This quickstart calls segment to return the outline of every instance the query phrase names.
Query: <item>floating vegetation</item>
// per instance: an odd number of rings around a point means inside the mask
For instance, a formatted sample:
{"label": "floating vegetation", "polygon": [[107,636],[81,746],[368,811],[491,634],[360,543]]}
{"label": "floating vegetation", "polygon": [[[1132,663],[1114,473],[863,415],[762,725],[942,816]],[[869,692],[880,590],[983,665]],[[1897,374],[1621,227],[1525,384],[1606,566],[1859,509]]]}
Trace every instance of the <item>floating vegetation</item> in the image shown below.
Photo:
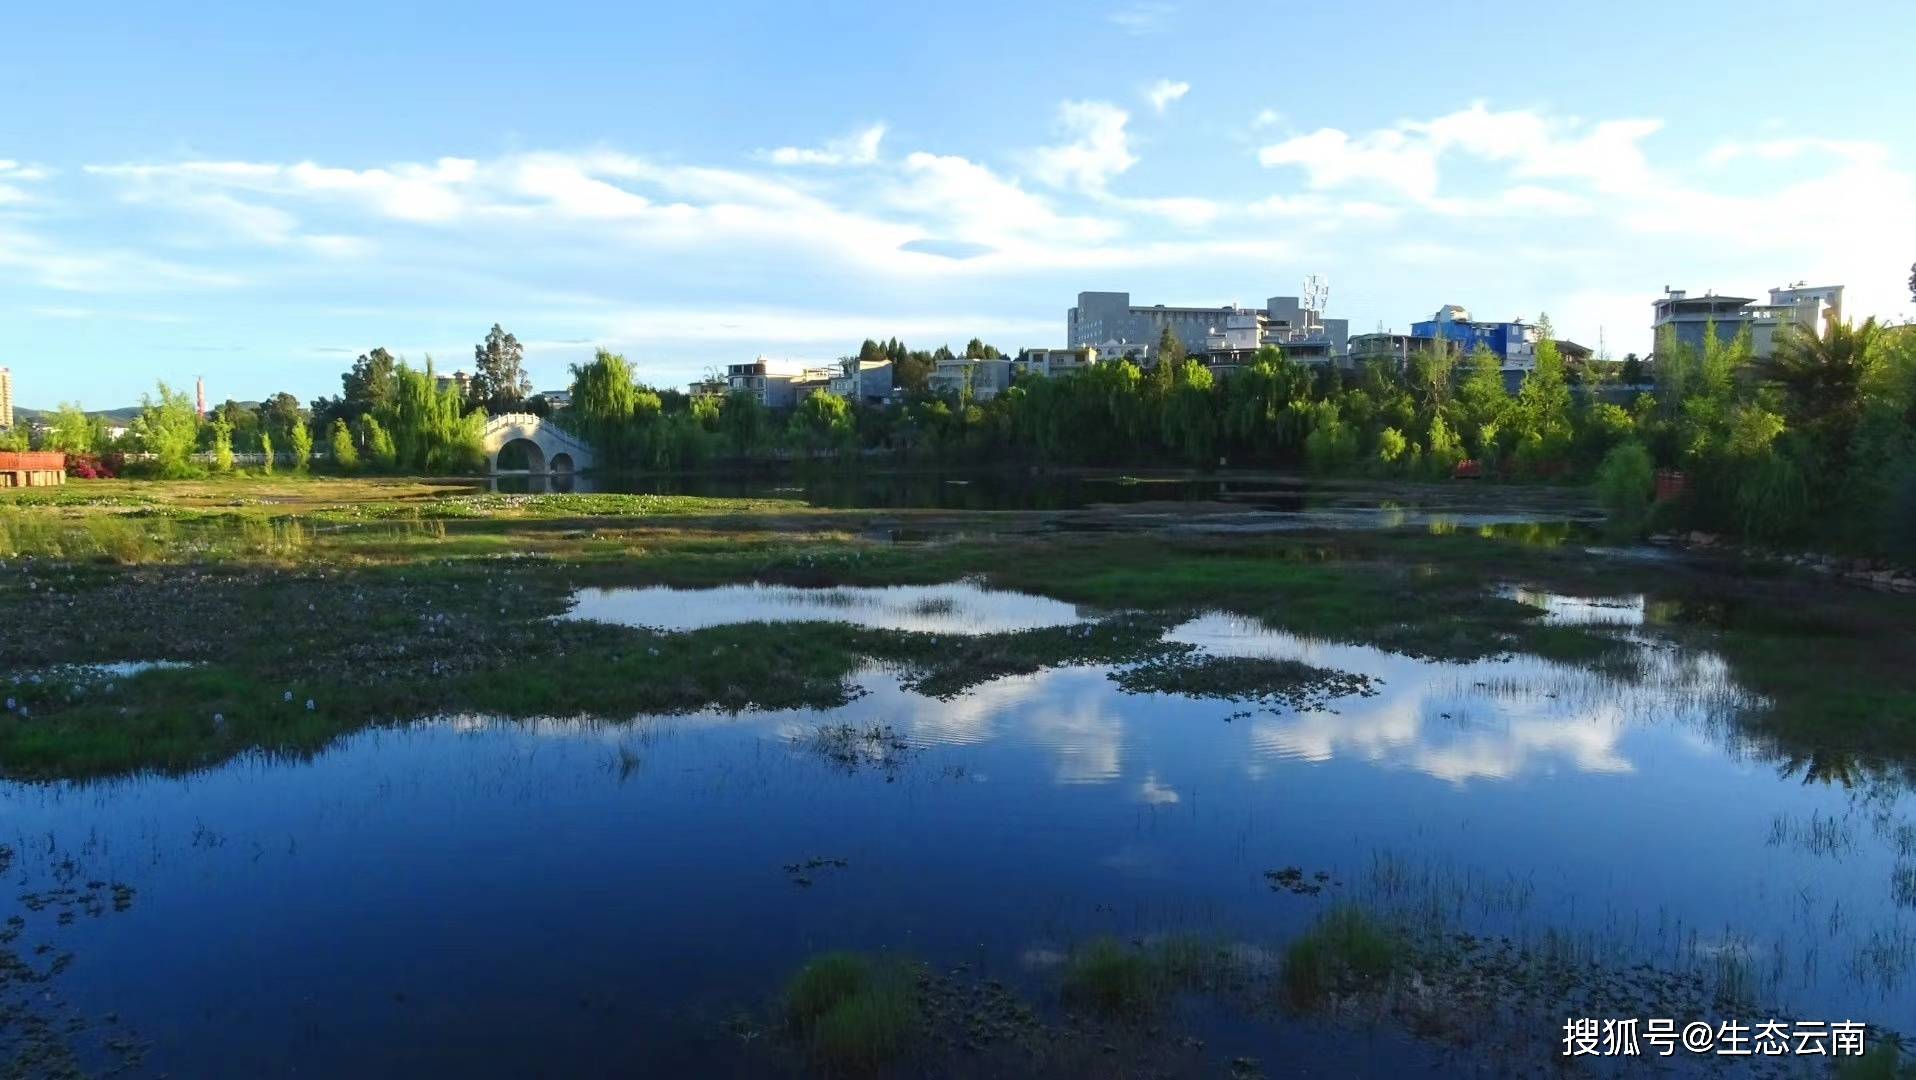
{"label": "floating vegetation", "polygon": [[837,870],[846,868],[849,864],[846,859],[833,857],[813,857],[804,861],[785,864],[783,870],[794,885],[807,888],[813,884],[815,875],[824,870]]}
{"label": "floating vegetation", "polygon": [[1129,693],[1167,693],[1282,706],[1301,711],[1324,709],[1334,699],[1350,695],[1375,696],[1374,680],[1369,676],[1317,667],[1296,660],[1222,656],[1192,652],[1154,659],[1112,673],[1111,678]]}
{"label": "floating vegetation", "polygon": [[1293,865],[1276,870],[1266,870],[1264,876],[1273,891],[1283,891],[1296,895],[1317,896],[1323,889],[1336,883],[1328,872],[1320,870],[1307,877],[1302,868]]}
{"label": "floating vegetation", "polygon": [[868,767],[890,772],[902,766],[909,758],[914,748],[890,725],[857,725],[844,723],[818,726],[809,732],[792,737],[795,744],[822,757],[848,772]]}

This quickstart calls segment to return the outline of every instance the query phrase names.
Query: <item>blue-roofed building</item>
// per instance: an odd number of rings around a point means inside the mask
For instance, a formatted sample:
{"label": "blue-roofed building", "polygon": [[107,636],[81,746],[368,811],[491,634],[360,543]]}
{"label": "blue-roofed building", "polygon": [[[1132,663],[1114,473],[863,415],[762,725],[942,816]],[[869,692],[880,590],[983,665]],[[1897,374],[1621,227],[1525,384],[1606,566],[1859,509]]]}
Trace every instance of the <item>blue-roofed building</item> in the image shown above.
{"label": "blue-roofed building", "polygon": [[1481,345],[1498,357],[1505,372],[1527,372],[1534,369],[1540,332],[1536,325],[1518,321],[1492,322],[1473,320],[1466,309],[1454,304],[1442,307],[1432,319],[1411,323],[1410,337],[1434,340],[1441,339],[1462,353],[1469,354]]}

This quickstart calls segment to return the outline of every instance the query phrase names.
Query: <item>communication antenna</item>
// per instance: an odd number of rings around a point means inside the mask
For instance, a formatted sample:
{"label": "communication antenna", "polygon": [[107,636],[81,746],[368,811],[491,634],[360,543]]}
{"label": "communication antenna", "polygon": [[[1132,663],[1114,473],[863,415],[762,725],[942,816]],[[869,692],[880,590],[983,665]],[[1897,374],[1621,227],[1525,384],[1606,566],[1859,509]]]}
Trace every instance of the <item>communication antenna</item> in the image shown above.
{"label": "communication antenna", "polygon": [[1327,280],[1313,273],[1303,283],[1303,306],[1305,310],[1305,321],[1307,330],[1317,324],[1317,318],[1325,309],[1329,294],[1329,285]]}

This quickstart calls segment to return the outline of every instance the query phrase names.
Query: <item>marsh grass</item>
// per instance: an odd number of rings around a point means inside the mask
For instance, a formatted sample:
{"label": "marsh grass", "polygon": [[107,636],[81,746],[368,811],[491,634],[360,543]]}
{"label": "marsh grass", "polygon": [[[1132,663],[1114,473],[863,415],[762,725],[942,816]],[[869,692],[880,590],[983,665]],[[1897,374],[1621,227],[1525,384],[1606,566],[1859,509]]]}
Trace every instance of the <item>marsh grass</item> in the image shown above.
{"label": "marsh grass", "polygon": [[1244,982],[1248,974],[1242,961],[1226,946],[1195,935],[1171,935],[1130,946],[1106,935],[1081,943],[1065,957],[1059,994],[1067,1008],[1081,1010],[1109,1019],[1131,1022],[1156,1014],[1171,995],[1181,991],[1221,991]]}
{"label": "marsh grass", "polygon": [[1847,819],[1832,815],[1825,815],[1820,810],[1813,812],[1808,819],[1798,819],[1786,814],[1778,814],[1773,817],[1768,844],[1773,847],[1788,845],[1818,856],[1836,857],[1852,853],[1856,847],[1855,829]]}
{"label": "marsh grass", "polygon": [[828,952],[812,958],[789,982],[785,996],[785,1018],[789,1029],[819,1067],[832,1072],[872,1072],[899,1058],[911,1047],[922,1027],[916,974],[909,964],[893,959],[880,959],[849,952]]}
{"label": "marsh grass", "polygon": [[1908,1061],[1900,1043],[1892,1038],[1872,1045],[1860,1058],[1836,1059],[1833,1074],[1835,1080],[1916,1080],[1916,1064]]}
{"label": "marsh grass", "polygon": [[1135,1016],[1149,1009],[1156,998],[1151,959],[1140,950],[1128,948],[1109,937],[1099,937],[1070,953],[1064,967],[1062,993],[1067,1004],[1086,1008],[1110,1016]]}
{"label": "marsh grass", "polygon": [[1310,929],[1290,942],[1284,952],[1280,983],[1290,1004],[1307,1009],[1321,1004],[1334,995],[1375,988],[1388,979],[1407,951],[1403,933],[1366,909],[1352,904],[1340,904],[1326,911]]}

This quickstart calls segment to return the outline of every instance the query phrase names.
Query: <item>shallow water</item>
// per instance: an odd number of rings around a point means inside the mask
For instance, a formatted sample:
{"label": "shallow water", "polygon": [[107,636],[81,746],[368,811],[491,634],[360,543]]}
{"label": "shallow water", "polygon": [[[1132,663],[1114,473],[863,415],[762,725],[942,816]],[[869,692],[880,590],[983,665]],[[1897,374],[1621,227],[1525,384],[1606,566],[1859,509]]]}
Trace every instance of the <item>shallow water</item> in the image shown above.
{"label": "shallow water", "polygon": [[[1280,474],[1153,477],[1140,478],[1117,473],[1065,473],[1034,475],[1008,471],[912,472],[866,472],[826,469],[796,475],[592,474],[557,476],[505,475],[489,479],[491,490],[508,493],[621,493],[794,500],[818,508],[1037,511],[1073,510],[1096,506],[1138,507],[1155,503],[1218,504],[1206,514],[1222,525],[1237,517],[1264,518],[1271,527],[1384,528],[1408,524],[1465,527],[1592,519],[1591,510],[1569,492],[1517,493],[1507,486],[1446,488],[1371,486]],[[1543,501],[1523,506],[1525,497]]]}
{"label": "shallow water", "polygon": [[1076,624],[1082,620],[1075,606],[1043,597],[986,588],[969,581],[927,586],[801,588],[757,583],[701,589],[663,587],[586,589],[578,593],[565,617],[674,632],[753,622],[840,622],[871,629],[923,633],[983,635]]}
{"label": "shallow water", "polygon": [[[1668,965],[1728,954],[1756,969],[1766,1004],[1800,1017],[1898,1022],[1912,1014],[1916,924],[1891,885],[1900,855],[1916,857],[1908,796],[1807,783],[1739,733],[1739,712],[1756,704],[1712,654],[1654,644],[1636,597],[1593,605],[1525,592],[1556,620],[1601,622],[1645,642],[1631,672],[1598,673],[1524,656],[1450,665],[1270,632],[1253,621],[1213,614],[1176,627],[1168,636],[1221,655],[1289,658],[1374,676],[1377,696],[1341,698],[1321,712],[1119,690],[1104,667],[1065,668],[994,680],[948,702],[919,696],[882,666],[857,673],[866,694],[841,709],[704,714],[621,723],[452,716],[356,734],[306,762],[252,756],[190,778],[139,778],[84,786],[0,784],[0,840],[12,853],[0,913],[27,920],[16,951],[44,943],[75,958],[48,988],[98,1033],[128,1028],[153,1044],[141,1072],[192,1075],[599,1072],[634,1067],[752,1071],[751,1049],[721,1030],[735,1012],[764,1012],[782,980],[812,952],[833,947],[897,951],[1000,978],[1039,1001],[1055,1000],[1055,958],[1089,935],[1200,932],[1275,950],[1335,898],[1438,903],[1472,929],[1521,935],[1552,929],[1594,935],[1607,955]],[[1316,1028],[1267,1020],[1210,1031],[1213,1072],[1239,1053],[1272,1061],[1300,1043],[1344,1055],[1329,1071],[1390,1075],[1422,1052],[1389,1036],[1327,1037]],[[699,624],[819,606],[784,596],[655,595],[646,617]],[[939,594],[979,619],[1077,619],[1070,606],[958,586]],[[132,888],[128,906],[59,922],[60,903],[34,910],[21,898],[94,881]],[[871,589],[870,602],[823,605],[834,616],[954,629],[946,615],[915,616],[905,594]],[[1334,877],[1323,897],[1273,891],[1263,872],[1292,865]],[[891,733],[849,755],[821,752],[817,733],[830,724]],[[816,856],[846,861],[798,876],[785,868]]]}

